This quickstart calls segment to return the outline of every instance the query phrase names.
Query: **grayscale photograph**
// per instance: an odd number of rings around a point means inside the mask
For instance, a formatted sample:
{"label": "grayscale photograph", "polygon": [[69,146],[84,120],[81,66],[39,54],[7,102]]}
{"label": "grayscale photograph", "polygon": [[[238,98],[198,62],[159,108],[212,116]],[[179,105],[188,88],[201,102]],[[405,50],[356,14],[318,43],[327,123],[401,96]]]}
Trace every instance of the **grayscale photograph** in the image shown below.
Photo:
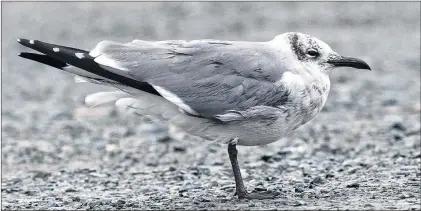
{"label": "grayscale photograph", "polygon": [[259,210],[421,210],[420,69],[420,2],[84,2],[1,2],[1,210],[7,210]]}

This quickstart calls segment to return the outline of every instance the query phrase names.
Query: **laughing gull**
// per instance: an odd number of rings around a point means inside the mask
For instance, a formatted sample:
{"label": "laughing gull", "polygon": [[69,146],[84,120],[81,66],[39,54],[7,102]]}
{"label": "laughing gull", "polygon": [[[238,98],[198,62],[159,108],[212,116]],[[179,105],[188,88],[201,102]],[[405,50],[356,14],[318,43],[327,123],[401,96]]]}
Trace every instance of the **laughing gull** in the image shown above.
{"label": "laughing gull", "polygon": [[335,67],[350,67],[370,70],[369,64],[359,59],[341,56],[322,41],[312,36],[295,32],[289,32],[277,36],[268,42],[256,42],[209,40],[179,40],[153,41],[135,40],[126,44],[110,41],[101,41],[93,50],[89,51],[47,43],[36,40],[18,39],[19,43],[43,54],[21,52],[21,57],[39,62],[75,74],[75,81],[107,85],[119,89],[119,91],[97,93],[89,95],[85,98],[86,104],[92,106],[113,102],[118,108],[144,115],[148,115],[176,126],[196,137],[227,144],[236,185],[236,193],[239,198],[258,199],[274,198],[279,193],[273,192],[247,192],[242,179],[237,159],[236,145],[254,146],[267,144],[278,140],[312,119],[319,113],[326,101],[330,88],[329,74]]}

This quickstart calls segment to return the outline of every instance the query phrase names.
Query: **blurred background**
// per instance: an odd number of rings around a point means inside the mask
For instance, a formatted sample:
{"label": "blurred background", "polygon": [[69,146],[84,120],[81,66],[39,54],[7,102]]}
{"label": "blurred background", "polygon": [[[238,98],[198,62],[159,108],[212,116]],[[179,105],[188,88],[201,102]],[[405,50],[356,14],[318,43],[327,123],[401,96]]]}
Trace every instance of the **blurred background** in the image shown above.
{"label": "blurred background", "polygon": [[[300,209],[420,209],[420,2],[141,2],[2,2],[2,88],[2,209],[47,208],[80,209],[134,208],[151,209],[176,208],[197,209],[291,208]],[[19,52],[28,50],[16,42],[17,38],[34,39],[89,50],[102,40],[129,42],[134,39],[153,40],[180,39],[206,39],[268,41],[277,35],[289,31],[296,31],[312,35],[326,42],[338,53],[363,59],[372,67],[372,71],[343,68],[334,71],[331,76],[332,86],[330,95],[324,109],[317,117],[290,136],[270,145],[257,147],[239,147],[239,160],[247,187],[251,190],[258,187],[276,190],[283,193],[279,199],[267,201],[242,201],[225,199],[232,193],[234,185],[225,146],[186,138],[184,134],[166,125],[157,125],[143,117],[121,115],[112,106],[88,108],[82,103],[86,94],[110,88],[89,84],[75,84],[71,74],[17,57]]]}

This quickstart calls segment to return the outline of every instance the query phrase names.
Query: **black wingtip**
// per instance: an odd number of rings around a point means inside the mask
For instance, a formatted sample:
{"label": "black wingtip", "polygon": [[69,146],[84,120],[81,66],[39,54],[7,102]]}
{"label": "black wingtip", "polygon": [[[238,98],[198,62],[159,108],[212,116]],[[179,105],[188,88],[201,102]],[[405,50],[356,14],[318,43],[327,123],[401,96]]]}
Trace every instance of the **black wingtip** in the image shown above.
{"label": "black wingtip", "polygon": [[29,43],[30,40],[29,39],[21,38],[17,38],[17,42],[20,43]]}
{"label": "black wingtip", "polygon": [[[122,84],[128,86],[156,95],[161,96],[151,85],[145,82],[138,81],[134,79],[124,76],[102,68],[100,65],[95,62],[93,57],[89,56],[89,52],[84,50],[79,49],[70,47],[47,43],[42,41],[36,40],[21,39],[17,40],[19,44],[27,47],[42,53],[42,54],[22,52],[19,55],[20,57],[31,60],[51,66],[62,70],[66,67],[70,65],[79,68],[96,75],[101,76],[108,79]],[[78,53],[83,53],[83,57],[78,55]]]}
{"label": "black wingtip", "polygon": [[21,52],[17,55],[23,58],[28,58],[29,53],[30,54],[34,54],[33,53]]}
{"label": "black wingtip", "polygon": [[22,52],[17,55],[23,58],[39,62],[40,63],[48,65],[59,69],[63,69],[64,67],[68,66],[68,64],[57,59],[49,56],[47,55],[32,53]]}
{"label": "black wingtip", "polygon": [[23,43],[29,41],[27,39],[21,38],[17,38],[17,42],[19,43]]}
{"label": "black wingtip", "polygon": [[17,41],[18,43],[24,46],[31,48],[30,45],[34,44],[35,42],[34,40],[30,40],[21,38],[18,38]]}

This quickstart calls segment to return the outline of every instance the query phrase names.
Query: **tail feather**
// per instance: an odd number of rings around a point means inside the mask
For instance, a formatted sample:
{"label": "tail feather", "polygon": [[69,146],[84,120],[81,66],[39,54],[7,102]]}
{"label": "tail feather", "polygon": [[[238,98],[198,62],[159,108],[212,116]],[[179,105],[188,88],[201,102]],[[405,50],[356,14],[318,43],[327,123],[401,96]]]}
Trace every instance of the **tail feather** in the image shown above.
{"label": "tail feather", "polygon": [[75,83],[81,83],[90,82],[94,82],[92,81],[88,78],[77,75],[73,77],[75,78],[74,79]]}
{"label": "tail feather", "polygon": [[[141,94],[135,98],[131,97],[122,97],[115,101],[115,104],[118,110],[122,111],[126,113],[134,113],[142,115],[148,115],[152,116],[161,120],[170,121],[173,119],[186,116],[181,113],[176,105],[168,101],[163,98],[148,94],[149,93]],[[189,118],[188,116],[184,118]]]}
{"label": "tail feather", "polygon": [[[18,42],[22,45],[45,54],[45,55],[29,53],[21,53],[19,56],[32,60],[77,74],[82,76],[93,75],[101,77],[93,77],[96,78],[105,78],[111,81],[139,90],[160,96],[160,95],[149,83],[138,81],[133,79],[102,68],[99,64],[94,61],[95,57],[90,56],[88,51],[70,47],[52,44],[36,40],[18,39]],[[65,69],[69,65],[73,66],[88,72],[89,74],[79,74]]]}
{"label": "tail feather", "polygon": [[89,106],[94,107],[100,105],[109,103],[114,102],[121,98],[128,97],[129,95],[128,93],[121,91],[115,91],[111,92],[99,92],[92,94],[89,95],[85,97],[85,104]]}
{"label": "tail feather", "polygon": [[[186,132],[193,136],[197,135],[199,131],[204,131],[215,125],[213,122],[208,119],[190,115],[185,115],[184,112],[180,112],[179,107],[167,100],[161,97],[147,93],[142,93],[135,97],[123,97],[118,99],[115,103],[117,110],[123,113],[132,114],[136,114],[149,117],[152,120],[156,122],[167,122],[182,129]],[[199,137],[205,138],[210,140],[214,140],[214,137],[207,138],[202,136]],[[210,134],[215,135],[215,132]]]}

